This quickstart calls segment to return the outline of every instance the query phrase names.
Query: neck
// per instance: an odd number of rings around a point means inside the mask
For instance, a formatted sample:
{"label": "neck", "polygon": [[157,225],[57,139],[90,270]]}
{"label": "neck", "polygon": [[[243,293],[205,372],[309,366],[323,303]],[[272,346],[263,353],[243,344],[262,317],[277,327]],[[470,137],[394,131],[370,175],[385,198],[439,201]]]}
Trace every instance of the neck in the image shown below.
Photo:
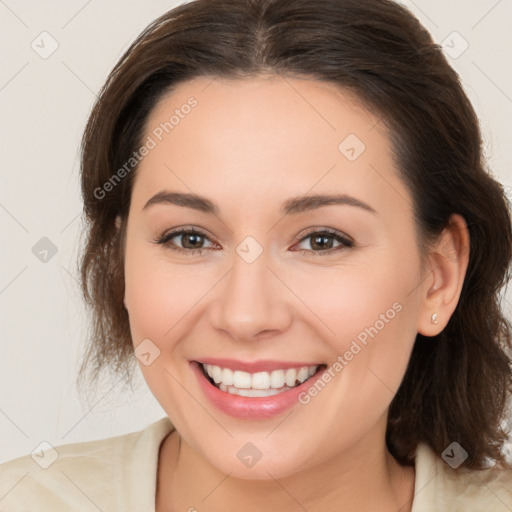
{"label": "neck", "polygon": [[321,465],[281,478],[276,478],[269,474],[268,480],[249,480],[237,478],[221,473],[191,447],[174,430],[161,445],[157,483],[156,512],[167,512],[179,510],[207,512],[256,511],[280,512],[289,510],[326,511],[340,512],[357,510],[361,512],[378,510],[382,512],[393,511],[410,512],[414,493],[414,468],[400,466],[387,450],[383,439],[378,443],[366,437],[357,444],[327,460]]}

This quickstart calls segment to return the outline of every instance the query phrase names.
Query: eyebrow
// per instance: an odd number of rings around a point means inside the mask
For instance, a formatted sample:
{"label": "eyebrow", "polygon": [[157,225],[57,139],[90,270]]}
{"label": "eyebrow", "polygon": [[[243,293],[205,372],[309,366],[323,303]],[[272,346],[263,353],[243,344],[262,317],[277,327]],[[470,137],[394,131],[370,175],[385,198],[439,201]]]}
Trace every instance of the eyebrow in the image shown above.
{"label": "eyebrow", "polygon": [[[366,203],[352,196],[344,194],[318,194],[314,195],[305,195],[289,199],[282,204],[281,211],[282,215],[290,215],[313,210],[324,206],[335,205],[347,205],[361,208],[370,212],[376,214],[376,210]],[[158,204],[169,204],[191,208],[203,212],[211,214],[218,215],[220,211],[219,207],[215,203],[204,197],[193,193],[185,193],[161,191],[149,199],[144,206],[142,210],[147,210],[150,206]]]}

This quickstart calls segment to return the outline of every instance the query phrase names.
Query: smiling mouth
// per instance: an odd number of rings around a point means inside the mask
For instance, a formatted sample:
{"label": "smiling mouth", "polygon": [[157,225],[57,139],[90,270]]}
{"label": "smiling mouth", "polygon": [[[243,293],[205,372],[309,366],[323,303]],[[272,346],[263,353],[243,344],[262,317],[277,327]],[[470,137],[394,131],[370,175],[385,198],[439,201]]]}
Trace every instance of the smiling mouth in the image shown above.
{"label": "smiling mouth", "polygon": [[198,362],[206,379],[214,386],[221,391],[236,395],[248,397],[266,397],[279,394],[291,390],[312,378],[320,371],[327,367],[325,364],[284,369],[280,369],[269,372],[264,371],[252,373],[220,367],[215,365],[202,363]]}

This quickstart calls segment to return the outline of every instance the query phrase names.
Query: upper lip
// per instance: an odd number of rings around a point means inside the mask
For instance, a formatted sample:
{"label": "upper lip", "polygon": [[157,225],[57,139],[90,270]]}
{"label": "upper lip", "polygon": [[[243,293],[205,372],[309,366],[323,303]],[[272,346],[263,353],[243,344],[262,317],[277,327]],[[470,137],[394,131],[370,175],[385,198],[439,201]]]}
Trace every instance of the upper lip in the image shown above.
{"label": "upper lip", "polygon": [[265,360],[251,361],[243,361],[231,359],[219,358],[204,358],[195,361],[204,364],[208,364],[218,366],[222,368],[228,368],[234,371],[238,370],[250,373],[264,372],[265,371],[270,372],[274,370],[317,366],[321,365],[323,363],[288,361]]}

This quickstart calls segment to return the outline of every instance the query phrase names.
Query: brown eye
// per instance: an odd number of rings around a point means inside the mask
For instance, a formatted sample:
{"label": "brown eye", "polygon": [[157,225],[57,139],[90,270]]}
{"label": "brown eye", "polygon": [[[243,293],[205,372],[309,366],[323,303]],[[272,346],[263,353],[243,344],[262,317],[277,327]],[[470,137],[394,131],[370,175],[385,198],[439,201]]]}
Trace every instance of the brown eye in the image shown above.
{"label": "brown eye", "polygon": [[350,248],[354,246],[354,242],[336,231],[323,231],[312,232],[301,238],[301,239],[298,245],[299,251],[305,254],[309,253],[310,254],[317,255],[327,253],[332,253],[345,248]]}
{"label": "brown eye", "polygon": [[164,234],[153,242],[159,244],[160,244],[172,250],[192,254],[200,253],[205,249],[212,249],[213,245],[208,236],[198,231],[189,229],[180,229]]}
{"label": "brown eye", "polygon": [[334,239],[332,236],[320,235],[315,236],[311,237],[311,245],[312,249],[317,250],[322,250],[331,249],[334,243]]}
{"label": "brown eye", "polygon": [[181,243],[183,248],[190,249],[202,248],[205,240],[204,236],[200,234],[191,232],[185,232],[172,238],[176,238],[181,239]]}

